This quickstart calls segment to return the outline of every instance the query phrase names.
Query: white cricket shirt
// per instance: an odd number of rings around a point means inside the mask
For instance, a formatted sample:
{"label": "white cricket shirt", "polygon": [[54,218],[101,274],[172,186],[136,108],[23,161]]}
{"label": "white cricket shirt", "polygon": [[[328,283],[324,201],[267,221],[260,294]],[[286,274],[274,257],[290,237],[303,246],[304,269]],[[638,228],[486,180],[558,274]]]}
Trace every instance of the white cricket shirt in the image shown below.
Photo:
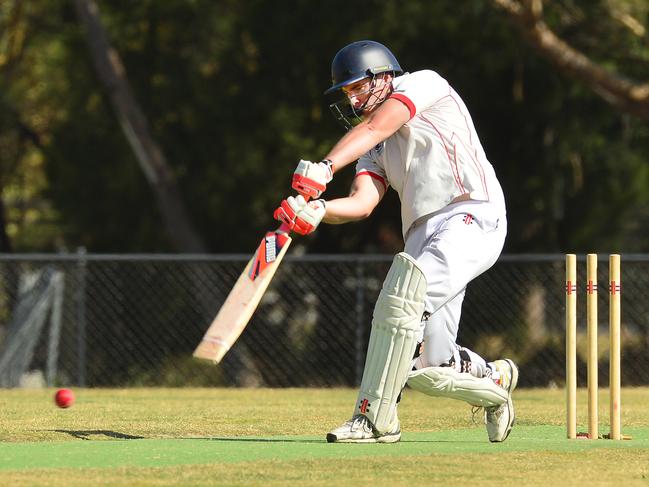
{"label": "white cricket shirt", "polygon": [[459,196],[468,194],[472,200],[489,201],[504,209],[505,205],[503,193],[494,171],[483,150],[469,113],[463,101],[446,80],[432,70],[423,70],[396,77],[393,81],[394,90],[390,97],[403,102],[410,111],[411,119],[394,134],[360,158],[356,167],[356,175],[367,174],[379,179],[396,190],[401,201],[402,230],[404,237],[412,224],[420,218],[438,211],[446,206]]}

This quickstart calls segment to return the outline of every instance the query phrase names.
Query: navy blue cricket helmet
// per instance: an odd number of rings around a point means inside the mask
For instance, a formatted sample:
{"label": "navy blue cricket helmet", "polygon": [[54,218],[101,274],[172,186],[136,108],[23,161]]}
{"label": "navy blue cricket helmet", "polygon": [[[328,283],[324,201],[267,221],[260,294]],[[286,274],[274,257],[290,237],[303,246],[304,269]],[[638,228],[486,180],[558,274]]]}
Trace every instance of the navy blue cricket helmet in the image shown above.
{"label": "navy blue cricket helmet", "polygon": [[331,68],[332,86],[324,92],[327,94],[367,77],[371,77],[377,74],[385,72],[392,72],[396,75],[403,72],[394,54],[385,46],[379,42],[368,40],[364,40],[351,43],[340,50],[333,59]]}
{"label": "navy blue cricket helmet", "polygon": [[[334,56],[331,67],[332,86],[325,91],[325,95],[330,95],[339,91],[344,87],[357,82],[365,78],[369,78],[373,80],[376,75],[388,72],[397,75],[403,73],[402,69],[393,53],[385,46],[379,42],[368,40],[360,40],[352,43],[344,47]],[[347,97],[343,95],[342,99],[330,104],[330,108],[336,119],[348,130],[362,121],[362,111],[366,106],[359,110],[351,106]]]}

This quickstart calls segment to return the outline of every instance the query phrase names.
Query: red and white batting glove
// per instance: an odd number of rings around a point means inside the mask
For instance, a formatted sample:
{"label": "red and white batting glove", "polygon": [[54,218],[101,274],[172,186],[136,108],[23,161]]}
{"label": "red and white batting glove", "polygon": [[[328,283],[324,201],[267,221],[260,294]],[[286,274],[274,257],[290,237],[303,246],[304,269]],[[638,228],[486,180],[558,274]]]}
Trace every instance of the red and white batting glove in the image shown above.
{"label": "red and white batting glove", "polygon": [[306,235],[312,233],[317,227],[322,220],[326,212],[325,204],[324,200],[316,200],[308,202],[300,195],[296,197],[289,197],[281,202],[281,205],[274,211],[274,218],[288,225],[290,229],[301,235]]}
{"label": "red and white batting glove", "polygon": [[331,181],[333,177],[333,172],[332,161],[325,160],[315,163],[301,159],[294,173],[292,181],[292,188],[302,195],[314,198],[319,198],[321,194],[325,191],[327,183]]}

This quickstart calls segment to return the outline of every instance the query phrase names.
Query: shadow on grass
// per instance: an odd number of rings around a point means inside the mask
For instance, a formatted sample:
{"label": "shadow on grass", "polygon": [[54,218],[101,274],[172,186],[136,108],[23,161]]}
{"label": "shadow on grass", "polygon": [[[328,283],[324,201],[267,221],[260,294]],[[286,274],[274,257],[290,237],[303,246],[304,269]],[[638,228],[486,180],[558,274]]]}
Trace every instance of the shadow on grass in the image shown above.
{"label": "shadow on grass", "polygon": [[145,437],[141,436],[131,435],[123,433],[107,430],[72,430],[56,429],[54,430],[47,430],[59,433],[64,433],[79,439],[86,440],[92,439],[91,437],[100,435],[101,436],[105,436],[116,439],[132,440],[135,439],[144,439]]}
{"label": "shadow on grass", "polygon": [[[318,444],[327,443],[326,439],[300,438],[301,437],[289,438],[261,438],[239,437],[184,437],[179,439],[192,440],[201,440],[223,442],[239,442],[262,443],[293,443]],[[398,442],[402,444],[419,443],[460,443],[464,444],[469,443],[482,444],[484,441],[433,439],[403,439]],[[339,445],[390,445],[387,443],[333,443]]]}
{"label": "shadow on grass", "polygon": [[202,440],[224,442],[241,442],[264,443],[323,443],[327,440],[312,439],[308,438],[265,438],[235,437],[184,437],[179,439],[192,440]]}

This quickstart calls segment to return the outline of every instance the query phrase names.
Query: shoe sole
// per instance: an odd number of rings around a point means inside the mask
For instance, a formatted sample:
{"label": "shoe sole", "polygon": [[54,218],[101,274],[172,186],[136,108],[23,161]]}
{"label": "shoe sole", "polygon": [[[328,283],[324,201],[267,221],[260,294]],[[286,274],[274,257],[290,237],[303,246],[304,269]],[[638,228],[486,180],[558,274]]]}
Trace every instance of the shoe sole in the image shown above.
{"label": "shoe sole", "polygon": [[503,438],[499,440],[489,440],[493,443],[502,442],[506,440],[511,432],[515,423],[515,413],[512,399],[511,398],[514,389],[516,388],[519,376],[518,368],[517,367],[512,360],[508,359],[504,360],[509,363],[512,372],[512,376],[509,388],[508,389],[508,397],[507,404],[508,410],[511,420]]}
{"label": "shoe sole", "polygon": [[328,443],[394,443],[399,442],[401,437],[401,433],[400,432],[396,434],[385,435],[377,437],[365,438],[351,439],[339,439],[335,434],[329,433],[325,436]]}
{"label": "shoe sole", "polygon": [[508,391],[509,394],[511,395],[514,389],[516,388],[519,376],[519,373],[518,368],[511,359],[505,359],[509,364],[512,371],[512,377]]}
{"label": "shoe sole", "polygon": [[399,442],[401,437],[401,433],[400,432],[396,434],[395,434],[380,436],[382,437],[377,438],[377,443],[386,443],[386,444]]}

